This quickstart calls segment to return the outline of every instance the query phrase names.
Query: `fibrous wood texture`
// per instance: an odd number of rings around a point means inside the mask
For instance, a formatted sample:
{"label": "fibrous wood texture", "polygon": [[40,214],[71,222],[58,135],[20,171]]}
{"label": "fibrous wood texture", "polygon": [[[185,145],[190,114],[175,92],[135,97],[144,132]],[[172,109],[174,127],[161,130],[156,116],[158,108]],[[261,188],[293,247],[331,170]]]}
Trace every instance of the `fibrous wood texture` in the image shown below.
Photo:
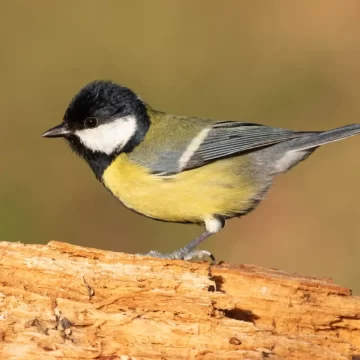
{"label": "fibrous wood texture", "polygon": [[333,284],[330,280],[299,276],[253,266],[235,266],[162,260],[74,246],[53,241],[46,245],[29,245],[0,242],[0,350],[2,359],[188,359],[270,359],[322,359],[327,360],[360,359],[360,298],[351,296],[349,290]]}

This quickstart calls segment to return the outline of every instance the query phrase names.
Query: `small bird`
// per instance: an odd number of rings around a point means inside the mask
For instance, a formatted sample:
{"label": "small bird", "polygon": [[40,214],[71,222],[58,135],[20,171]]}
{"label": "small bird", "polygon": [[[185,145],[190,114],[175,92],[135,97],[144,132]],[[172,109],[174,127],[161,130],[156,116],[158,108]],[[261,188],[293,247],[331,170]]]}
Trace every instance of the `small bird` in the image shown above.
{"label": "small bird", "polygon": [[154,109],[128,88],[109,81],[94,81],[82,88],[69,104],[61,124],[46,131],[44,137],[64,137],[72,149],[88,163],[98,180],[118,199],[128,208],[140,214],[154,219],[171,222],[205,224],[205,232],[182,248],[166,254],[151,250],[147,255],[162,258],[188,260],[208,256],[215,262],[213,255],[205,250],[196,250],[197,246],[210,236],[220,231],[225,226],[225,220],[247,214],[257,206],[269,189],[275,176],[288,170],[313,153],[319,146],[349,137],[360,133],[360,124],[349,125],[327,131],[294,131],[252,123],[233,121],[218,121],[202,118],[171,115]]}

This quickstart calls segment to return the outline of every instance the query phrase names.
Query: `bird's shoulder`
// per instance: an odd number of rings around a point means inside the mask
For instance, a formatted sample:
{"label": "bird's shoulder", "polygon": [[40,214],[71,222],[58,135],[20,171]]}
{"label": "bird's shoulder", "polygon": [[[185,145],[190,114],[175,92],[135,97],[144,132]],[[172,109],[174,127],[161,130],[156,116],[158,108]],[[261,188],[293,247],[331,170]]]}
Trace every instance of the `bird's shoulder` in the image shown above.
{"label": "bird's shoulder", "polygon": [[150,172],[159,174],[164,173],[173,173],[178,172],[179,168],[178,164],[179,160],[190,144],[199,134],[206,129],[210,129],[216,124],[215,120],[196,117],[191,117],[174,115],[158,111],[151,109],[147,109],[150,120],[150,127],[142,142],[129,155],[130,159],[148,168]]}

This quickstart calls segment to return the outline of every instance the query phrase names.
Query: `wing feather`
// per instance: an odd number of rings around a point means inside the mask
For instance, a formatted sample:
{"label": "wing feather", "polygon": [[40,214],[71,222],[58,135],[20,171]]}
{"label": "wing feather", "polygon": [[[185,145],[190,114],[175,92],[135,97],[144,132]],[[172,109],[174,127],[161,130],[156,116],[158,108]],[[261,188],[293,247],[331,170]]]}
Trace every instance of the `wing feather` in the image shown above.
{"label": "wing feather", "polygon": [[205,165],[216,160],[260,148],[268,146],[295,138],[309,134],[311,132],[298,132],[285,129],[270,127],[258,124],[237,122],[217,122],[212,127],[207,136],[192,155],[187,163],[180,170],[188,170]]}

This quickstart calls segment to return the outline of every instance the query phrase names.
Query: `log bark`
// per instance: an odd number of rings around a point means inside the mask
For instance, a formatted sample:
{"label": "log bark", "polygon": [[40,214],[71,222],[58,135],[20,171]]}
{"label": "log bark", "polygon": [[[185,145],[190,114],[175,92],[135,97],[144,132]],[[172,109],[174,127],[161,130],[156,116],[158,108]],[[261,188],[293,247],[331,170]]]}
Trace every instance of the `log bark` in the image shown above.
{"label": "log bark", "polygon": [[333,284],[331,280],[301,276],[249,265],[237,266],[162,260],[75,246],[53,241],[46,245],[26,245],[19,243],[0,243],[0,350],[2,359],[175,359],[249,359],[302,359],[360,359],[360,298],[352,296],[350,290]]}

